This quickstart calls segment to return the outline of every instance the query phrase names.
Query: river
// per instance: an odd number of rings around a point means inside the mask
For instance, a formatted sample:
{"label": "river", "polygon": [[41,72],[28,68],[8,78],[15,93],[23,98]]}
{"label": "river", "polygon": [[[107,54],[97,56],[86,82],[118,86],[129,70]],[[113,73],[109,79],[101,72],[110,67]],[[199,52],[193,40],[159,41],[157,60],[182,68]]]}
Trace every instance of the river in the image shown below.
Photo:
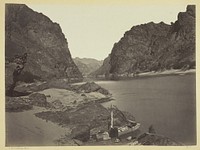
{"label": "river", "polygon": [[114,101],[107,102],[102,105],[108,107],[112,104],[117,106],[119,109],[130,112],[131,114],[135,116],[136,121],[141,122],[141,131],[143,132],[148,131],[148,126],[152,125],[158,134],[164,135],[186,145],[196,145],[196,101],[195,74],[187,74],[185,75],[163,76],[159,77],[137,78],[138,79],[115,81],[98,81],[97,83],[110,91],[115,99]]}

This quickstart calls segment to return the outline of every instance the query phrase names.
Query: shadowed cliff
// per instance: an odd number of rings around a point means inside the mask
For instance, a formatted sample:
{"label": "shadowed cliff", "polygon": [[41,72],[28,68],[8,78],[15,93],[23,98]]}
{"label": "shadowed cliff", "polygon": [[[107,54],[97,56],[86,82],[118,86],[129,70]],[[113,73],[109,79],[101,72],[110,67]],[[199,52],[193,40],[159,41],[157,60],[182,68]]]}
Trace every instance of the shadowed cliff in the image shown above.
{"label": "shadowed cliff", "polygon": [[54,78],[65,78],[71,80],[78,80],[82,78],[82,76],[79,70],[73,61],[69,50],[67,40],[61,30],[59,24],[53,22],[47,17],[41,13],[37,13],[25,5],[23,4],[6,4],[5,13],[5,45],[6,67],[6,85],[12,82],[12,73],[16,66],[14,61],[17,57],[27,53],[27,61],[21,74],[19,80],[27,82],[33,82],[35,79],[40,80],[46,80]]}

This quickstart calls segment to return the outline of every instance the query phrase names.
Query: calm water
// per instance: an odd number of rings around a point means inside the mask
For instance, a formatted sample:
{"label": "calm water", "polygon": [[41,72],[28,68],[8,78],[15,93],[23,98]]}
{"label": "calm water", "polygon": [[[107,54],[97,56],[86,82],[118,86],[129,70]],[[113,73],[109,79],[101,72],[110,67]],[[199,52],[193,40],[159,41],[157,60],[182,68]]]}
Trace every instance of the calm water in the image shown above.
{"label": "calm water", "polygon": [[137,121],[141,122],[142,125],[141,128],[142,131],[148,131],[148,127],[152,124],[158,134],[162,134],[175,140],[183,143],[187,145],[191,145],[196,144],[196,99],[195,78],[195,74],[188,75],[183,75],[158,77],[144,78],[131,80],[121,81],[99,81],[98,84],[107,89],[111,92],[116,100],[111,102],[104,103],[105,106],[110,106],[110,104],[116,105],[119,109],[127,111],[133,114]]}

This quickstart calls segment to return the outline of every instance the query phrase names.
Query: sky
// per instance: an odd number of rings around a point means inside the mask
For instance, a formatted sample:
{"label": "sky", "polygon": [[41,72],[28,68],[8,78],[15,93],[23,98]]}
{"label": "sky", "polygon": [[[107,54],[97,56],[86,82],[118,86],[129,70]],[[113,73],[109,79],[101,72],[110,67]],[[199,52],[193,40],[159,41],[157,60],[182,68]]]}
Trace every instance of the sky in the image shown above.
{"label": "sky", "polygon": [[142,24],[147,23],[152,21],[158,23],[162,21],[168,24],[177,20],[177,16],[179,12],[183,12],[187,9],[185,4],[167,5],[135,5],[131,4],[123,5],[88,5],[90,4],[85,5],[49,4],[26,4],[35,11],[40,12],[49,17],[53,22],[57,22],[61,27],[64,34],[68,42],[69,49],[73,58],[77,57],[84,58],[94,58],[100,60],[105,59],[111,51],[113,47],[114,43],[118,42],[123,36],[126,31],[130,30],[133,26]]}

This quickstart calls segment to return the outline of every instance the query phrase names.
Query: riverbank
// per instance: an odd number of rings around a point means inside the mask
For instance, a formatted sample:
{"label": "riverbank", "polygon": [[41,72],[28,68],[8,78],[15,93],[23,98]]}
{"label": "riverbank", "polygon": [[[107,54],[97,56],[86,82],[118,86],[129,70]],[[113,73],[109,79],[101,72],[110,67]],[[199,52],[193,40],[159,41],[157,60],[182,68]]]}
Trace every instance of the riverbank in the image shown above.
{"label": "riverbank", "polygon": [[[23,91],[24,93],[29,92],[27,96],[10,97],[6,96],[6,146],[23,146],[66,145],[70,146],[75,145],[125,145],[136,140],[140,135],[140,131],[135,132],[128,137],[121,139],[116,143],[116,141],[106,136],[106,140],[100,141],[95,138],[98,133],[105,134],[104,136],[108,135],[109,131],[110,113],[110,109],[102,106],[100,103],[113,100],[109,91],[94,83],[90,81],[90,83],[70,85],[62,84],[60,88],[58,84],[51,84],[43,83],[45,86],[41,84],[22,85],[16,88],[17,89]],[[113,108],[115,126],[119,127],[127,125],[127,120],[131,120],[135,121],[135,118],[130,113],[121,111]]]}
{"label": "riverbank", "polygon": [[[116,80],[114,81],[121,80],[128,80],[142,78],[156,77],[163,76],[168,76],[179,75],[194,74],[196,73],[196,69],[183,70],[179,69],[170,69],[172,70],[158,71],[154,71],[141,73],[135,74],[117,74],[113,77],[111,74],[110,77],[105,78],[105,76],[102,76],[94,78],[88,77],[89,78],[84,78],[82,83],[88,82],[91,81],[105,81]],[[77,84],[76,82],[75,84]]]}
{"label": "riverbank", "polygon": [[[59,80],[49,83],[45,82],[41,83],[23,84],[18,85],[15,89],[18,96],[6,96],[6,146],[44,146],[59,145],[63,145],[57,141],[60,139],[65,138],[70,136],[74,124],[68,125],[63,123],[68,119],[64,120],[65,117],[61,116],[57,115],[60,111],[60,115],[65,112],[74,111],[83,107],[88,108],[92,103],[98,104],[103,102],[112,100],[112,95],[105,89],[94,83],[87,83],[80,86],[74,86]],[[40,119],[39,115],[35,115],[42,113],[50,114],[56,112],[56,115],[57,116],[51,116],[45,119]],[[64,145],[78,145],[70,138],[65,141]],[[85,119],[87,116],[79,118],[80,114],[76,114],[75,118]],[[59,118],[63,118],[61,122],[55,122],[51,120],[59,120]],[[88,114],[92,115],[89,111]],[[99,111],[98,115],[101,114]]]}
{"label": "riverbank", "polygon": [[157,72],[153,72],[155,71],[151,72],[139,73],[138,76],[141,77],[153,76],[157,76],[172,75],[184,75],[194,73],[196,73],[196,69],[185,70],[184,72],[184,70],[176,69],[171,69],[173,70],[168,70]]}
{"label": "riverbank", "polygon": [[[179,144],[168,138],[164,136],[159,136],[156,134],[151,135],[147,134],[143,134],[138,130],[128,136],[124,138],[120,138],[120,140],[116,142],[116,138],[111,139],[104,135],[108,139],[96,139],[96,135],[100,133],[100,131],[105,134],[106,132],[108,135],[108,124],[110,115],[110,111],[97,103],[91,103],[69,111],[58,111],[48,110],[44,108],[34,106],[32,110],[21,112],[6,112],[6,146],[71,146],[87,146],[91,145],[95,146],[106,145],[167,145],[179,145]],[[114,109],[114,118],[115,126],[122,126],[126,125],[126,121],[124,121],[124,117],[128,119],[134,120],[133,116],[124,112],[123,116],[117,109]]]}

